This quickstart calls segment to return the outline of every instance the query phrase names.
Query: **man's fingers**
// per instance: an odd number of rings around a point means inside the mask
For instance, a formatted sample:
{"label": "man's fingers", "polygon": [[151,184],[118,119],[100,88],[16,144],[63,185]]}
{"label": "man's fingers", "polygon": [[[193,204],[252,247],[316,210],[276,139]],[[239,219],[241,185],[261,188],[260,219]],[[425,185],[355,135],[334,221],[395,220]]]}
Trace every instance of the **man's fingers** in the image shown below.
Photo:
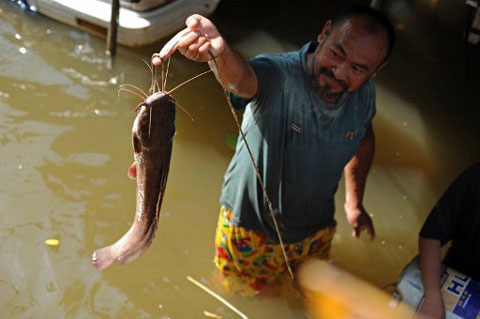
{"label": "man's fingers", "polygon": [[176,49],[179,41],[183,35],[190,31],[189,29],[185,29],[178,33],[164,45],[159,54],[162,59],[164,58],[168,58]]}
{"label": "man's fingers", "polygon": [[168,41],[160,51],[159,54],[154,55],[151,62],[155,65],[159,65],[175,52],[180,46],[184,46],[189,45],[188,41],[196,41],[191,39],[194,38],[194,34],[189,35],[190,37],[184,38],[188,33],[193,31],[201,25],[201,20],[203,17],[197,14],[196,14],[187,18],[186,22],[187,28],[177,33],[173,38]]}
{"label": "man's fingers", "polygon": [[180,48],[185,48],[189,49],[190,46],[198,41],[201,36],[201,33],[198,31],[190,31],[190,32],[183,35],[179,40],[177,44],[177,47]]}
{"label": "man's fingers", "polygon": [[190,30],[194,30],[200,25],[201,20],[203,17],[197,14],[195,14],[193,15],[188,17],[185,22],[188,28],[192,29]]}
{"label": "man's fingers", "polygon": [[368,230],[370,237],[370,238],[372,241],[375,237],[375,231],[373,226],[374,225],[370,223],[369,227],[368,225]]}
{"label": "man's fingers", "polygon": [[369,236],[370,240],[373,240],[375,237],[375,232],[373,224],[371,219],[369,218],[367,218],[363,226],[366,229]]}
{"label": "man's fingers", "polygon": [[354,226],[353,229],[352,233],[352,237],[357,238],[359,238],[360,232],[360,227],[356,226]]}
{"label": "man's fingers", "polygon": [[211,59],[209,58],[208,52],[211,46],[209,39],[205,35],[201,34],[197,31],[185,36],[178,45],[178,49],[183,55],[189,59],[194,60],[200,62],[205,62]]}
{"label": "man's fingers", "polygon": [[204,45],[208,41],[206,37],[200,36],[197,40],[188,46],[189,57],[190,59],[198,61],[201,57],[200,56],[199,48]]}
{"label": "man's fingers", "polygon": [[166,43],[160,51],[159,54],[155,54],[151,62],[155,65],[160,65],[164,61],[177,50],[180,39],[185,35],[192,31],[188,28],[186,28],[178,33],[171,39]]}
{"label": "man's fingers", "polygon": [[201,57],[202,57],[202,61],[207,61],[211,60],[212,57],[209,55],[209,51],[211,47],[211,46],[210,42],[207,42],[201,46],[198,50],[198,56]]}
{"label": "man's fingers", "polygon": [[205,62],[211,60],[212,56],[217,56],[222,52],[225,45],[221,37],[213,24],[208,19],[197,14],[195,14],[187,18],[186,23],[187,28],[178,33],[166,43],[159,53],[152,56],[152,63],[157,66],[161,64],[177,50],[183,55],[189,59],[201,62]]}
{"label": "man's fingers", "polygon": [[198,51],[198,50],[201,46],[207,42],[207,38],[203,36],[197,36],[197,40],[189,45],[188,48],[188,50],[194,51]]}
{"label": "man's fingers", "polygon": [[353,226],[352,237],[357,238],[361,237],[360,236],[360,233],[364,230],[366,230],[369,236],[370,240],[373,240],[375,237],[375,231],[373,225],[370,223],[368,223],[368,224],[360,226]]}

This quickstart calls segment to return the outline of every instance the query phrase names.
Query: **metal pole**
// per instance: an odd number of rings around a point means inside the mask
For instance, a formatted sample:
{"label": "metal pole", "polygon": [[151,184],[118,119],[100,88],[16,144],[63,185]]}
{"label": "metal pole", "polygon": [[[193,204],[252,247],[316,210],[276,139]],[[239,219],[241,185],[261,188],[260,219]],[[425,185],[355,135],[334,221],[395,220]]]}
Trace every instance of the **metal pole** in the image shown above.
{"label": "metal pole", "polygon": [[117,38],[117,33],[119,16],[120,4],[119,0],[112,0],[111,11],[111,15],[110,26],[108,30],[107,37],[107,49],[106,53],[109,55],[114,56],[116,52]]}

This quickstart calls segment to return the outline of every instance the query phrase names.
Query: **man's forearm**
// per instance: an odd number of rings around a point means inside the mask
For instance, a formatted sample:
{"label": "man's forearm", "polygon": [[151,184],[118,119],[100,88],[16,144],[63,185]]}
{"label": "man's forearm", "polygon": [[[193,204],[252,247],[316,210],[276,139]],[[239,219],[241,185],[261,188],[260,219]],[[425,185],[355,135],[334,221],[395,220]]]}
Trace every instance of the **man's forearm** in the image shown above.
{"label": "man's forearm", "polygon": [[209,61],[209,67],[213,70],[218,81],[223,85],[225,89],[241,97],[248,99],[252,98],[257,91],[258,83],[257,79],[252,67],[245,62],[243,58],[227,44],[226,45],[225,49],[221,56],[218,57],[214,60]]}
{"label": "man's forearm", "polygon": [[420,265],[421,275],[425,293],[427,295],[434,293],[434,294],[438,294],[440,291],[440,279],[441,257],[441,245],[439,240],[424,238],[420,237],[419,242],[419,249]]}
{"label": "man's forearm", "polygon": [[371,133],[361,141],[356,153],[345,167],[344,171],[345,175],[346,193],[346,200],[345,205],[353,206],[357,206],[362,204],[366,180],[373,160],[375,148],[375,140],[373,132],[369,132]]}

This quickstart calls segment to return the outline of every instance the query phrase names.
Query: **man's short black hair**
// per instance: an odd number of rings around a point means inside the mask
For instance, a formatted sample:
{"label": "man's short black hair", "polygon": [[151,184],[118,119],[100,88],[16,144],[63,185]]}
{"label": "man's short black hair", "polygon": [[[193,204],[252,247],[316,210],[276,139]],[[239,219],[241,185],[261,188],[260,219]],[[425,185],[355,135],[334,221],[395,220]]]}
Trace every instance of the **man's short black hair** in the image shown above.
{"label": "man's short black hair", "polygon": [[333,19],[332,24],[332,29],[334,28],[346,20],[350,18],[357,17],[361,18],[367,31],[373,33],[377,33],[383,31],[387,34],[388,46],[386,55],[383,61],[386,61],[390,56],[394,46],[396,36],[394,27],[388,18],[381,12],[371,7],[363,5],[351,5],[343,11]]}

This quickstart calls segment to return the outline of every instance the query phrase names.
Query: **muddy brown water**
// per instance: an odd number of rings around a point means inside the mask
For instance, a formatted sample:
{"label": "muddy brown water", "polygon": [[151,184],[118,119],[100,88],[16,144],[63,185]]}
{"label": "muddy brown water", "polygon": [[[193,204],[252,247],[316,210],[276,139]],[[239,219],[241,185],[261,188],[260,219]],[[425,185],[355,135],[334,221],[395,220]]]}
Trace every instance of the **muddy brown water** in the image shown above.
{"label": "muddy brown water", "polygon": [[[203,310],[229,318],[237,318],[236,314],[186,280],[188,275],[213,288],[217,286],[213,261],[213,239],[218,209],[218,199],[224,172],[233,153],[230,140],[237,134],[221,88],[210,74],[189,84],[173,95],[189,111],[194,121],[179,110],[169,178],[157,235],[151,248],[135,262],[100,272],[91,267],[90,256],[94,250],[116,241],[128,228],[133,219],[135,207],[135,182],[127,179],[127,170],[132,161],[131,130],[138,98],[123,93],[117,98],[119,84],[131,83],[147,90],[151,75],[143,63],[163,42],[140,49],[120,47],[113,63],[104,55],[105,41],[39,15],[27,15],[10,2],[0,2],[0,318],[205,318]],[[479,159],[478,86],[464,83],[464,60],[461,35],[464,7],[450,1],[399,1],[388,7],[400,29],[397,48],[387,69],[379,75],[377,82],[377,115],[374,122],[377,139],[377,152],[367,186],[365,205],[373,217],[377,233],[375,241],[352,239],[343,212],[344,187],[341,183],[336,199],[338,228],[331,257],[333,263],[379,287],[394,282],[403,266],[417,253],[416,237],[426,215],[452,179],[464,168]],[[300,21],[295,27],[282,25],[282,10],[273,22],[245,28],[227,23],[236,8],[221,8],[213,17],[238,51],[248,58],[263,52],[275,52],[299,48],[303,40],[315,37],[315,28]],[[300,301],[288,294],[274,297],[247,298],[225,293],[226,298],[251,318],[307,318]],[[168,87],[173,86],[205,70],[207,65],[193,63],[176,54],[172,59]],[[50,238],[60,239],[57,247],[46,246],[44,242]],[[328,13],[339,11],[330,4]]]}

